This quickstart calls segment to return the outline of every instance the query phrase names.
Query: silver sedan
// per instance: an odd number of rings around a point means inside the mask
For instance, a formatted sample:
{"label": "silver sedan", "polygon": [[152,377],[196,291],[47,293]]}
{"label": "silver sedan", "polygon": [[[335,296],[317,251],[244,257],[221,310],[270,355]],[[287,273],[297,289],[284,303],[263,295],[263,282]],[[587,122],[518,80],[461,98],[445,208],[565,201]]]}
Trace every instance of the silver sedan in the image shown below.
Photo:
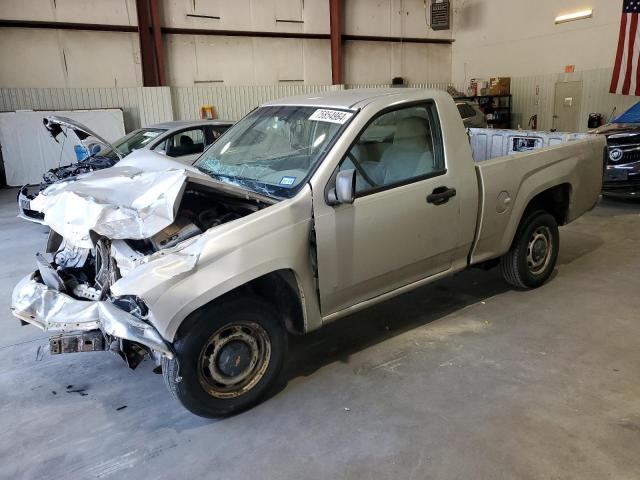
{"label": "silver sedan", "polygon": [[204,150],[218,139],[234,122],[215,120],[175,121],[161,123],[138,129],[114,142],[110,143],[87,127],[68,118],[52,116],[44,119],[44,125],[54,138],[67,131],[72,131],[87,151],[87,157],[77,162],[52,169],[43,174],[43,180],[39,186],[23,186],[18,194],[19,217],[33,222],[42,223],[42,214],[31,209],[31,201],[45,188],[54,183],[86,173],[111,167],[135,150],[150,150],[173,158],[190,166]]}

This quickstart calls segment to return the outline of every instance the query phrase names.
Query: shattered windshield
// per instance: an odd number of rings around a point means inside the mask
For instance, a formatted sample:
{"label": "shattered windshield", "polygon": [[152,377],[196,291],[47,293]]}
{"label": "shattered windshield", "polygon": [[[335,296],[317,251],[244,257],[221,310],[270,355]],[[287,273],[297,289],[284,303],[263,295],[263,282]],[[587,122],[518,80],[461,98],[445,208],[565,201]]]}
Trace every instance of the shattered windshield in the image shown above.
{"label": "shattered windshield", "polygon": [[352,112],[295,106],[274,106],[259,108],[238,123],[200,157],[195,166],[205,173],[217,179],[253,190],[266,195],[281,197],[290,197],[295,194],[327,150],[339,131],[353,116]]}
{"label": "shattered windshield", "polygon": [[[166,129],[150,128],[144,128],[132,132],[113,143],[114,147],[116,148],[122,157],[124,157],[136,150],[143,148],[149,143],[166,131]],[[111,147],[106,146],[96,154],[96,156],[112,158],[111,159],[117,162],[118,158]]]}

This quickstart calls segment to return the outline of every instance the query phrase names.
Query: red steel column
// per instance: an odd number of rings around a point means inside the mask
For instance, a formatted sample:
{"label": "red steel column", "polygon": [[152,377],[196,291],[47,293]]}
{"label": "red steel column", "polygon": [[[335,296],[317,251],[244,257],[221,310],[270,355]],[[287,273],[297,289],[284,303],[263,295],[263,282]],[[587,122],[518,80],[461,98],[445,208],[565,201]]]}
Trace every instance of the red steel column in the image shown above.
{"label": "red steel column", "polygon": [[138,30],[140,45],[143,80],[143,86],[158,86],[158,72],[156,68],[155,53],[153,37],[151,30],[151,15],[149,5],[149,0],[136,0],[137,15],[138,21]]}
{"label": "red steel column", "polygon": [[342,84],[343,80],[342,75],[343,58],[342,57],[342,23],[341,0],[329,0],[330,4],[330,31],[331,53],[332,77],[332,84],[337,85]]}
{"label": "red steel column", "polygon": [[153,33],[153,42],[155,54],[158,84],[160,86],[166,86],[166,76],[164,50],[161,30],[160,9],[160,0],[150,0],[150,5],[151,21]]}

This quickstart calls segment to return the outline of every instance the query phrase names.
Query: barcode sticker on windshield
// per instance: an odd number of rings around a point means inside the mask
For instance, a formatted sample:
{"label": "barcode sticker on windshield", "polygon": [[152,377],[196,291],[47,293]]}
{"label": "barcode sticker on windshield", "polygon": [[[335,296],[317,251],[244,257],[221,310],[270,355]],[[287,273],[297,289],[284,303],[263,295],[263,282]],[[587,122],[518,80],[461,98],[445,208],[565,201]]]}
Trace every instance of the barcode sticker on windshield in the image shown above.
{"label": "barcode sticker on windshield", "polygon": [[323,109],[317,109],[309,118],[309,120],[316,121],[320,121],[341,124],[343,124],[350,119],[353,114],[349,112],[335,110]]}
{"label": "barcode sticker on windshield", "polygon": [[296,177],[290,176],[283,176],[280,182],[281,185],[292,185],[295,183]]}
{"label": "barcode sticker on windshield", "polygon": [[146,131],[148,132],[143,132],[143,136],[146,137],[154,138],[160,135],[161,132],[153,131]]}

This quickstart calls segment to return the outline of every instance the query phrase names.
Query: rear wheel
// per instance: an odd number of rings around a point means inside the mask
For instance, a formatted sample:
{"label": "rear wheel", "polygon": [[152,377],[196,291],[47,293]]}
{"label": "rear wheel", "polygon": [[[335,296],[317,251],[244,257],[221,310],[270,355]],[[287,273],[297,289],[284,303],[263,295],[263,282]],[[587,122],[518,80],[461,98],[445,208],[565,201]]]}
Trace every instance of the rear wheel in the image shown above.
{"label": "rear wheel", "polygon": [[559,250],[559,235],[557,223],[552,215],[544,211],[535,211],[527,216],[519,228],[511,248],[501,259],[501,270],[504,278],[509,284],[522,289],[536,288],[542,285],[549,277],[555,267]]}
{"label": "rear wheel", "polygon": [[267,394],[277,379],[284,363],[287,345],[287,336],[271,306],[257,298],[243,298],[230,300],[195,313],[174,345],[176,359],[163,358],[163,374],[166,385],[176,398],[192,413],[205,417],[218,417],[232,414],[255,405]]}

